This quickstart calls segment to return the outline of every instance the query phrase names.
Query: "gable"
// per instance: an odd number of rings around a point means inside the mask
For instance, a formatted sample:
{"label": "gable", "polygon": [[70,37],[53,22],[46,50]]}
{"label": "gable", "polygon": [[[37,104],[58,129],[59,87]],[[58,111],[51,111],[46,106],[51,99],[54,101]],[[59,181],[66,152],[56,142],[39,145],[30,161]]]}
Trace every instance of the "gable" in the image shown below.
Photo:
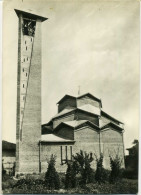
{"label": "gable", "polygon": [[67,125],[63,123],[61,124],[54,130],[54,134],[65,139],[74,140],[74,128],[69,126],[70,125]]}
{"label": "gable", "polygon": [[99,141],[99,132],[97,131],[98,130],[89,126],[85,126],[85,127],[78,129],[74,131],[74,138],[76,142],[80,141],[78,142],[91,143],[89,142],[95,143],[93,142],[98,143]]}
{"label": "gable", "polygon": [[123,140],[122,133],[115,129],[110,127],[106,128],[106,129],[101,131],[101,139],[102,143],[114,143],[112,144],[119,143],[123,143]]}
{"label": "gable", "polygon": [[82,105],[89,104],[98,108],[102,107],[101,106],[101,104],[98,100],[91,98],[87,95],[85,96],[83,96],[79,98],[77,98],[77,107],[84,106]]}

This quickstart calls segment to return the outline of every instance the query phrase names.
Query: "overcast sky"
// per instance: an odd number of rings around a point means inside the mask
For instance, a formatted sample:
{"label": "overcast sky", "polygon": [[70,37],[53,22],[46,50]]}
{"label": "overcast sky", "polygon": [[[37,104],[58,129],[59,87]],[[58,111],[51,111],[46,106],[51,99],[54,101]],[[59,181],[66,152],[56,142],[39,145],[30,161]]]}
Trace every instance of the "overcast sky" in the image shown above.
{"label": "overcast sky", "polygon": [[69,0],[62,1],[58,0],[55,1],[51,0],[31,0],[15,0],[11,1],[5,0],[4,9],[3,31],[4,35],[3,46],[3,111],[3,139],[14,142],[16,137],[16,93],[17,71],[18,26],[18,18],[14,11],[14,8],[27,10],[49,18],[48,20],[42,23],[42,123],[46,123],[53,116],[57,113],[57,107],[56,103],[66,94],[77,96],[79,84],[81,94],[89,92],[95,96],[102,99],[103,106],[103,110],[125,123],[125,134],[124,132],[125,147],[130,147],[133,140],[138,139],[139,125],[139,1],[133,0],[117,0],[105,1],[95,0],[91,1]]}

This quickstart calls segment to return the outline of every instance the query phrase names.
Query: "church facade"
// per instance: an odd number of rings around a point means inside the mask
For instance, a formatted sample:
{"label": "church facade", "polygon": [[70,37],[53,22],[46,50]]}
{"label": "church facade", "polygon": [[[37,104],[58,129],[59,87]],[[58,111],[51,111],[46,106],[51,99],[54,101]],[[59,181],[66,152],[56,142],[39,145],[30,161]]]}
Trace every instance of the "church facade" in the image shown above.
{"label": "church facade", "polygon": [[[62,172],[66,170],[66,160],[72,160],[73,156],[81,150],[91,153],[98,158],[101,152],[104,155],[103,164],[106,169],[110,169],[109,155],[113,156],[118,155],[122,162],[122,166],[124,169],[124,144],[123,140],[124,124],[118,120],[107,114],[102,108],[102,101],[91,94],[89,93],[77,97],[66,95],[58,102],[58,113],[47,123],[42,126],[42,133],[40,141],[40,166],[41,172],[46,171],[47,165],[47,161],[52,154],[56,155],[56,166],[57,170]],[[95,159],[92,163],[92,167],[95,168],[96,164]]]}

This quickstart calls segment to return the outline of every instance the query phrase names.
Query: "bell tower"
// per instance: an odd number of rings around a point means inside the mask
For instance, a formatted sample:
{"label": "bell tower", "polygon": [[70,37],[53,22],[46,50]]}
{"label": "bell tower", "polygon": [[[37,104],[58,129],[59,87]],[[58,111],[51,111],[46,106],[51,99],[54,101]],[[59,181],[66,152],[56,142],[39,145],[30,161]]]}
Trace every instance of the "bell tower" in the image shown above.
{"label": "bell tower", "polygon": [[39,172],[39,148],[38,144],[41,136],[41,23],[47,19],[47,18],[33,14],[23,11],[15,9],[15,11],[19,19],[18,36],[18,61],[17,84],[17,110],[16,133],[16,173],[26,173]]}

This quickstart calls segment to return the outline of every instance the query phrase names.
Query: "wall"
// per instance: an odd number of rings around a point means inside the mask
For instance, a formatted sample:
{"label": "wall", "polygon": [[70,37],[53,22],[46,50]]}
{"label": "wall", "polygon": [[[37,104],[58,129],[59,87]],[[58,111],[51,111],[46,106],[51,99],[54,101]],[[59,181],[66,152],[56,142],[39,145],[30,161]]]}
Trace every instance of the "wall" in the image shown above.
{"label": "wall", "polygon": [[11,174],[9,173],[13,171],[13,167],[16,160],[15,153],[15,151],[2,151],[2,154],[3,166],[7,173],[7,174]]}
{"label": "wall", "polygon": [[[17,143],[19,143],[17,146],[17,151],[16,170],[16,174],[19,173],[26,173],[39,172],[39,148],[38,144],[41,134],[41,21],[37,19],[36,25],[36,29],[33,44],[33,49],[32,53],[30,69],[28,79],[28,84],[26,90],[26,98],[23,115],[22,119],[22,123],[21,130],[17,125]],[[21,47],[22,53],[22,55],[25,56],[25,53],[31,52],[29,48],[25,51],[25,40],[27,45],[29,40],[31,43],[31,39],[27,38],[27,36],[21,36],[22,48]],[[25,58],[23,57],[22,56],[21,61]],[[20,131],[20,135],[19,136],[19,131]]]}
{"label": "wall", "polygon": [[87,96],[83,97],[79,99],[77,99],[77,107],[79,107],[86,104],[90,104],[96,107],[100,108],[101,107],[100,102],[94,100]]}
{"label": "wall", "polygon": [[72,121],[74,120],[74,112],[73,114],[71,113],[68,115],[63,117],[63,116],[59,118],[53,120],[53,129],[58,126],[61,122]]}
{"label": "wall", "polygon": [[[49,160],[51,156],[51,154],[55,155],[56,157],[56,164],[55,166],[57,171],[60,172],[66,172],[67,166],[66,164],[61,165],[61,145],[63,148],[63,156],[65,152],[65,146],[69,146],[67,147],[73,146],[72,144],[68,143],[64,144],[66,143],[46,143],[41,145],[41,172],[46,172],[48,166],[47,161],[49,161]],[[68,155],[69,157],[69,154]]]}
{"label": "wall", "polygon": [[75,117],[75,120],[87,120],[97,125],[98,127],[99,125],[99,120],[98,116],[96,116],[92,114],[86,112],[80,111],[82,110],[77,110]]}
{"label": "wall", "polygon": [[109,128],[107,130],[103,131],[100,133],[101,147],[101,152],[103,153],[104,157],[104,162],[103,160],[104,166],[105,168],[110,169],[110,162],[109,155],[112,155],[110,156],[115,157],[117,154],[122,160],[122,168],[124,168],[124,151],[123,138],[123,134],[113,129]]}
{"label": "wall", "polygon": [[63,109],[68,108],[69,109],[76,108],[76,99],[68,97],[66,98],[68,99],[63,100],[58,106],[58,113],[62,111]]}
{"label": "wall", "polygon": [[72,127],[66,126],[65,125],[63,126],[59,129],[57,129],[54,133],[58,136],[65,138],[65,139],[74,140],[74,131]]}
{"label": "wall", "polygon": [[101,116],[99,121],[100,127],[105,125],[109,123],[110,122],[112,122],[118,125],[119,125],[119,123],[115,121],[111,120],[110,119],[103,116]]}
{"label": "wall", "polygon": [[[86,127],[74,132],[74,137],[75,141],[76,141],[74,146],[73,149],[73,154],[81,152],[79,151],[81,150],[86,151],[88,153],[92,152],[93,153],[93,157],[94,157],[94,153],[98,158],[99,156],[99,136],[98,132],[94,129],[91,128],[87,126],[88,127]],[[94,160],[91,165],[92,165],[92,168],[96,168],[96,161]]]}

